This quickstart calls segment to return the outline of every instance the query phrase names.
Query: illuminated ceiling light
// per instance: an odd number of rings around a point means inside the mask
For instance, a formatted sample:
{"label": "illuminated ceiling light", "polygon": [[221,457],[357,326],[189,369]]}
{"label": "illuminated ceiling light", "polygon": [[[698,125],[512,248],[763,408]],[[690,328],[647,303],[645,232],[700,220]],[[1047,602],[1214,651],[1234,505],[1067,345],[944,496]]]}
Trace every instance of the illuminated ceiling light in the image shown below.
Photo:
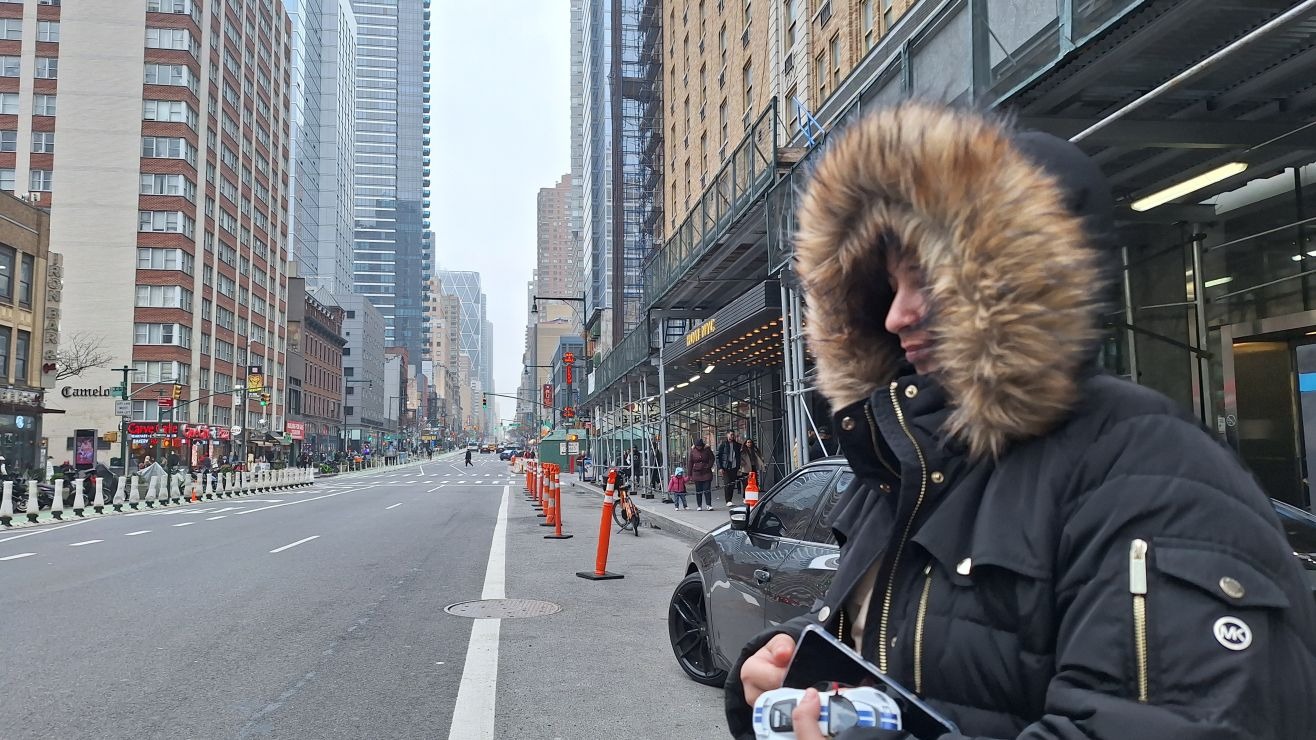
{"label": "illuminated ceiling light", "polygon": [[691,383],[687,382],[683,382],[674,387],[678,389],[686,387]]}
{"label": "illuminated ceiling light", "polygon": [[1291,257],[1291,261],[1299,262],[1304,258],[1302,254],[1296,254]]}
{"label": "illuminated ceiling light", "polygon": [[1248,164],[1243,162],[1231,162],[1208,171],[1135,201],[1130,206],[1133,211],[1144,212],[1214,184],[1228,178],[1241,173],[1248,168]]}
{"label": "illuminated ceiling light", "polygon": [[702,376],[700,374],[696,374],[690,378],[689,381],[691,383],[698,381]]}
{"label": "illuminated ceiling light", "polygon": [[704,368],[704,374],[709,374],[713,372],[716,365],[710,364]]}
{"label": "illuminated ceiling light", "polygon": [[1231,277],[1224,277],[1204,282],[1204,288],[1211,288],[1230,283],[1234,279]]}

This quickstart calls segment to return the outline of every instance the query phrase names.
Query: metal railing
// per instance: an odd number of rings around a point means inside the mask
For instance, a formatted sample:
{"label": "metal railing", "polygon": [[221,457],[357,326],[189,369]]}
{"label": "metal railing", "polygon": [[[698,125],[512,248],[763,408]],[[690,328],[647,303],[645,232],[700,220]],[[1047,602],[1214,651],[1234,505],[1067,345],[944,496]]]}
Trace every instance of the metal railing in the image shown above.
{"label": "metal railing", "polygon": [[608,390],[611,385],[648,359],[651,350],[649,338],[650,333],[646,323],[641,323],[621,340],[600,363],[594,374],[593,382],[595,390],[588,395],[582,405],[588,405],[597,397]]}
{"label": "metal railing", "polygon": [[685,274],[767,190],[774,180],[777,161],[778,101],[774,96],[767,109],[756,119],[745,137],[713,178],[688,216],[646,266],[644,293],[645,304],[651,306],[665,296]]}

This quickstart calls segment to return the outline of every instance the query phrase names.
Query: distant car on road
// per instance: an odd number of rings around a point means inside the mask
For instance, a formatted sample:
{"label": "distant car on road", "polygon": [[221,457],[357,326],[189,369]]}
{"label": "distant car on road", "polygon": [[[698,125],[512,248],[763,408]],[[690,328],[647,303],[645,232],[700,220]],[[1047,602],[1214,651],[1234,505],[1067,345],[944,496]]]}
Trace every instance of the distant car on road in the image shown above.
{"label": "distant car on road", "polygon": [[[669,636],[678,664],[690,678],[701,683],[720,686],[736,656],[751,638],[768,627],[806,613],[827,592],[839,559],[839,550],[827,517],[855,477],[843,457],[833,457],[808,464],[766,492],[752,511],[740,506],[729,509],[730,521],[707,534],[691,551],[683,579],[676,588],[669,605]],[[1303,567],[1316,597],[1316,517],[1304,510],[1271,499],[1296,558]]]}
{"label": "distant car on road", "polygon": [[519,456],[521,452],[519,448],[509,447],[502,450],[499,455],[500,460],[510,460],[514,457]]}

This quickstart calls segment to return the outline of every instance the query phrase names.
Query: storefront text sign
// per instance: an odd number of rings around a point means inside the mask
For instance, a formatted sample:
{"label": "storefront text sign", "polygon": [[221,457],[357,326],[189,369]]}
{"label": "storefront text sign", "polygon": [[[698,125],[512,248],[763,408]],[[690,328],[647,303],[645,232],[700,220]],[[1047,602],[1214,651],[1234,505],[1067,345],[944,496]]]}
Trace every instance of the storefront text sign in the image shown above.
{"label": "storefront text sign", "polygon": [[63,272],[62,254],[51,252],[48,258],[46,280],[46,305],[43,317],[42,340],[42,370],[41,387],[46,388],[54,388],[56,384],[60,328]]}
{"label": "storefront text sign", "polygon": [[715,319],[709,319],[686,334],[686,343],[687,347],[691,346],[708,337],[716,331],[716,324]]}
{"label": "storefront text sign", "polygon": [[305,426],[303,422],[293,421],[285,421],[285,435],[291,439],[300,441],[305,439]]}

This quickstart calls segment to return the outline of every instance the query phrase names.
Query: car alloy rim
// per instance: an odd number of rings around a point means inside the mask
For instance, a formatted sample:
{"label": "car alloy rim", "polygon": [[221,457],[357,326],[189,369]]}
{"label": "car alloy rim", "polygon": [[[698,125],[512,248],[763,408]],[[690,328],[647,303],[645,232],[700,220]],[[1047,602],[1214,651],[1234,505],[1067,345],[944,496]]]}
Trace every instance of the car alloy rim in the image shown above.
{"label": "car alloy rim", "polygon": [[680,659],[692,672],[704,676],[709,676],[716,672],[711,666],[713,662],[708,642],[707,625],[703,607],[703,596],[699,584],[693,583],[678,591],[673,598],[672,605],[677,617],[677,629],[673,631],[673,644]]}

